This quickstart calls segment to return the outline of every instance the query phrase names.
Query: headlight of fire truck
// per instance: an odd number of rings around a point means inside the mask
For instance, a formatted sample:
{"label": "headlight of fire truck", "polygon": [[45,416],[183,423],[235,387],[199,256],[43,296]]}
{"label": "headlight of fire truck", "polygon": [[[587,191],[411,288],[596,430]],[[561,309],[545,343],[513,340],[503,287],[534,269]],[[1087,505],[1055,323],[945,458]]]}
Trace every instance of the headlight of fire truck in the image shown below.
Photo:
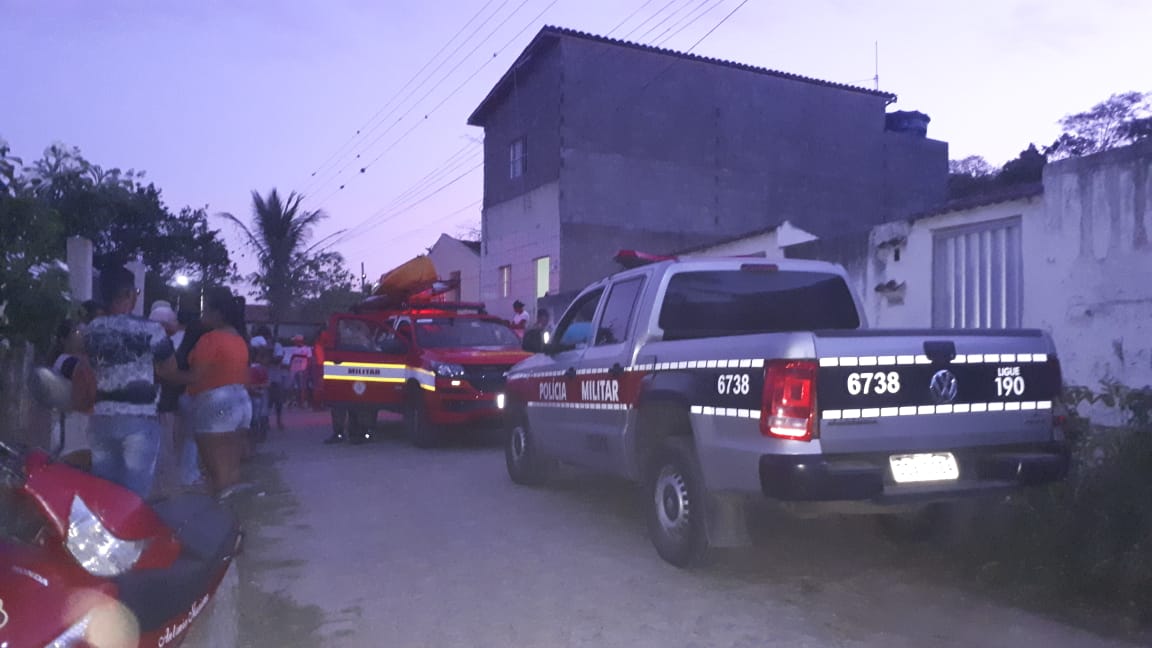
{"label": "headlight of fire truck", "polygon": [[448,363],[434,362],[430,364],[438,377],[447,378],[462,378],[465,374],[463,366],[453,363]]}

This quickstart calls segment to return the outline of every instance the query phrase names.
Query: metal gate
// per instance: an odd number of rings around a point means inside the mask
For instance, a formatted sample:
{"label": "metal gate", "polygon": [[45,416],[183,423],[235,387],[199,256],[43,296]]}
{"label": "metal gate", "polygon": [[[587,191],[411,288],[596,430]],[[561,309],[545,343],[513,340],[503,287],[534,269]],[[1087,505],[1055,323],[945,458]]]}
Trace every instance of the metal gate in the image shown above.
{"label": "metal gate", "polygon": [[1022,262],[1020,217],[1014,217],[961,227],[934,231],[933,264],[933,326],[939,328],[1016,328],[1022,324]]}

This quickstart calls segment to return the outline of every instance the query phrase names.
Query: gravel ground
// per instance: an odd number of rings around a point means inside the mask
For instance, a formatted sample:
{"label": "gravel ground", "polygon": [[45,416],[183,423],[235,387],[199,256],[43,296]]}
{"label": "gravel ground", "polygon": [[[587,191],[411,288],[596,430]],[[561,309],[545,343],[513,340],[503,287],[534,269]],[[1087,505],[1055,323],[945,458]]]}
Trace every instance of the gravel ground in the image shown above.
{"label": "gravel ground", "polygon": [[277,433],[248,468],[260,491],[243,503],[249,542],[240,562],[240,646],[408,647],[603,646],[637,647],[842,646],[925,647],[1092,647],[1141,645],[1095,634],[1053,616],[1014,607],[1003,592],[982,591],[957,577],[942,553],[924,547],[911,553],[876,536],[867,520],[761,519],[757,547],[719,552],[707,567],[685,572],[661,562],[645,538],[638,497],[629,485],[570,472],[540,490],[517,487],[507,479],[499,446],[463,442],[433,451],[418,451],[393,438],[358,447],[322,445],[324,415],[297,415],[286,433]]}

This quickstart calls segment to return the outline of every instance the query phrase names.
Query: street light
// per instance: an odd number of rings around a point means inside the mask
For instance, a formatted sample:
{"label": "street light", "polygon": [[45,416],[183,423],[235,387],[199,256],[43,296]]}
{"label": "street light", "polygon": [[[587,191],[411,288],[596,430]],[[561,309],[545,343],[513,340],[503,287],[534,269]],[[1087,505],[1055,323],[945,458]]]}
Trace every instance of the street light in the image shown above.
{"label": "street light", "polygon": [[181,275],[183,274],[177,276],[175,280],[177,285],[183,288],[188,286],[190,282],[189,278],[185,275]]}

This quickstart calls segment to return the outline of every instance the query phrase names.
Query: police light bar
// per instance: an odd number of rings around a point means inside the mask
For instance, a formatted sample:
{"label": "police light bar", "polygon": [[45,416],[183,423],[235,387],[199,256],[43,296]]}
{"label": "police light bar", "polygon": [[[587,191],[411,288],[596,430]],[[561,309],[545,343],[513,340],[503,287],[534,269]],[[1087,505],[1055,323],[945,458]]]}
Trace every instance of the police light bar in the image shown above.
{"label": "police light bar", "polygon": [[673,261],[679,258],[675,256],[665,255],[655,255],[642,252],[635,250],[620,250],[613,259],[618,263],[627,269],[636,268],[655,263],[666,261]]}

